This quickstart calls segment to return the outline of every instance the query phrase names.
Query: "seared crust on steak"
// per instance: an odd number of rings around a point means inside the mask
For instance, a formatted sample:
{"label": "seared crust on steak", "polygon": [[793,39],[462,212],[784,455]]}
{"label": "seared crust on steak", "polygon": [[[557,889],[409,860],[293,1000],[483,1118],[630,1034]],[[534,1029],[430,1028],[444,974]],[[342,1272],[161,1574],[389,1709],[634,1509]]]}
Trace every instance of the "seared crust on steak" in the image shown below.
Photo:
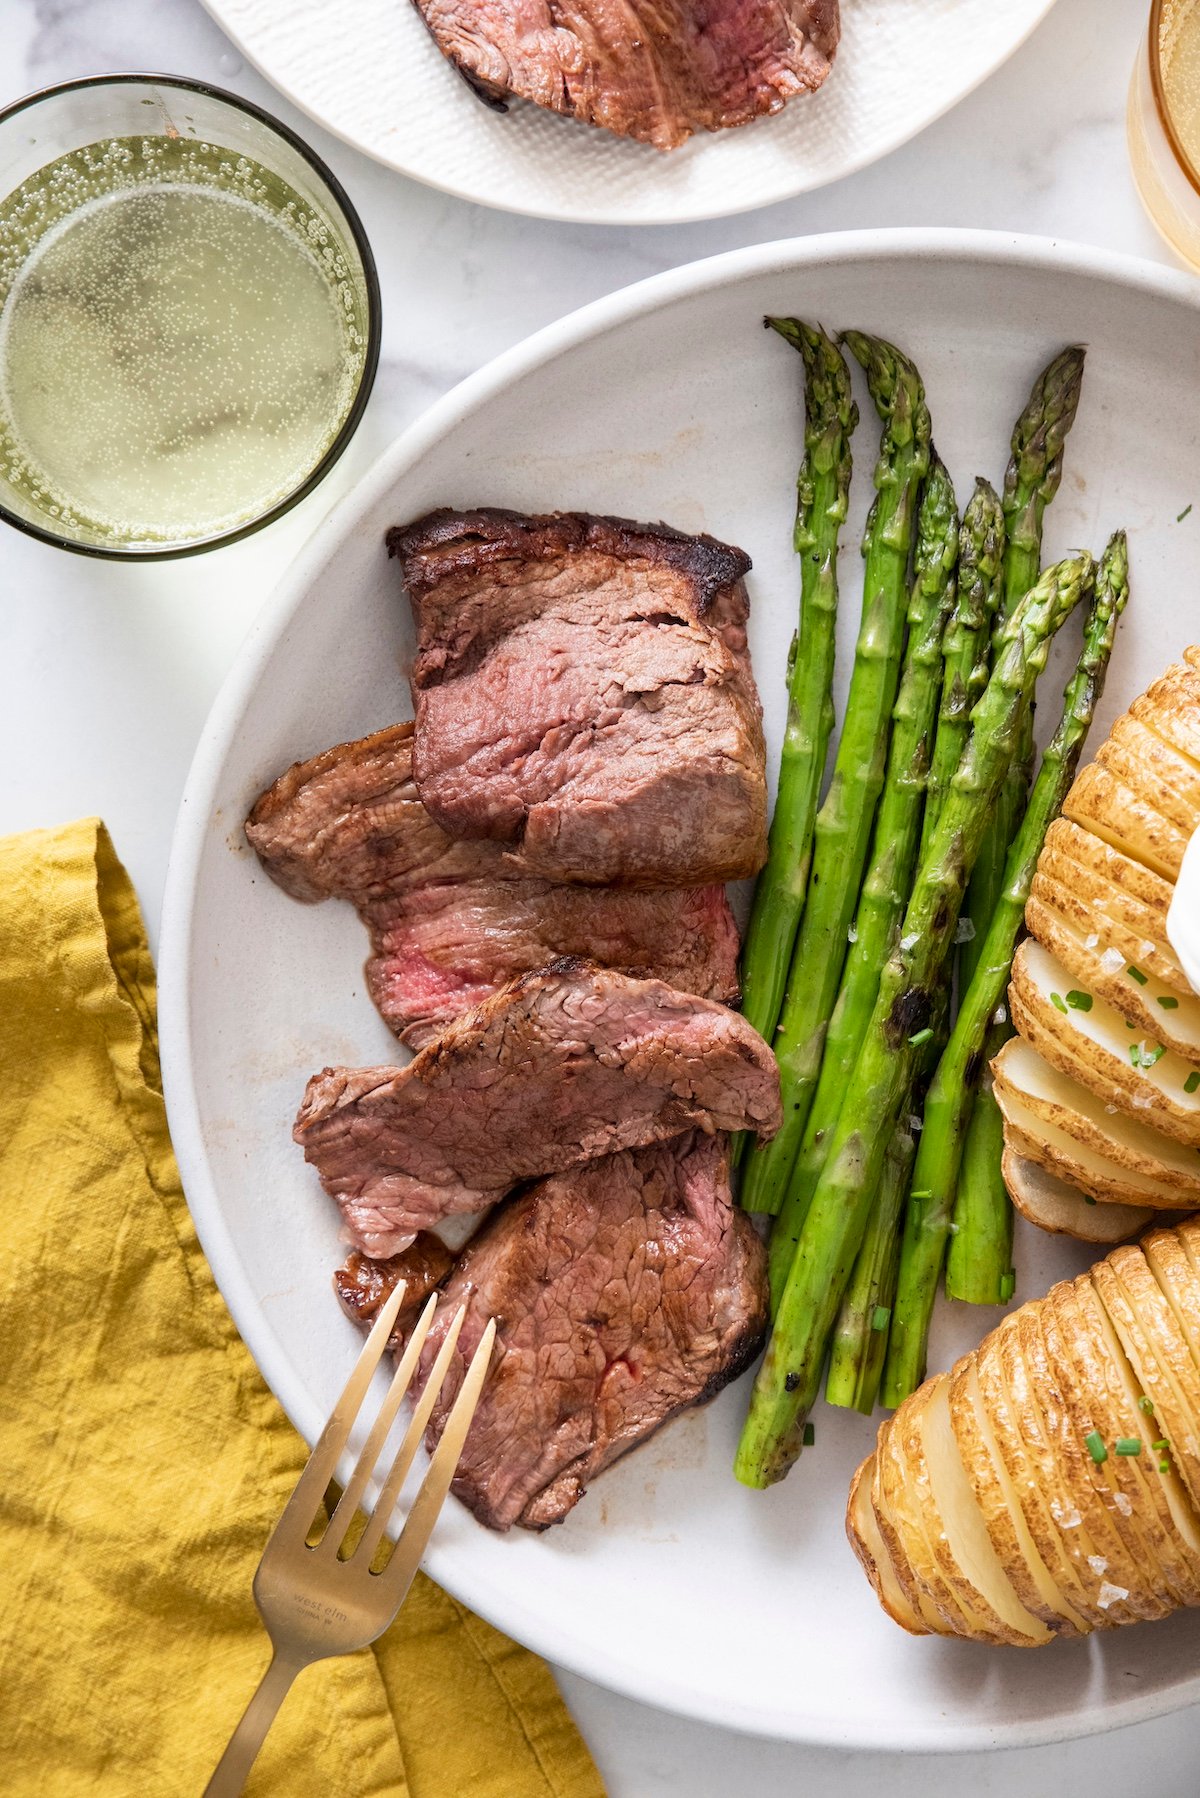
{"label": "seared crust on steak", "polygon": [[373,1258],[398,1253],[419,1230],[454,1212],[481,1210],[520,1182],[621,1149],[660,1140],[698,1126],[705,1131],[750,1129],[769,1137],[780,1125],[778,1070],[770,1049],[741,1016],[716,1003],[566,959],[537,974],[523,977],[450,1025],[405,1068],[327,1069],[309,1081],[293,1134],[341,1211],[353,1241]]}
{"label": "seared crust on steak", "polygon": [[420,1232],[406,1250],[386,1259],[372,1259],[354,1250],[333,1276],[334,1289],[343,1310],[351,1320],[369,1331],[380,1309],[402,1279],[406,1284],[406,1290],[388,1346],[395,1352],[402,1346],[403,1339],[431,1293],[444,1281],[454,1263],[454,1254],[433,1232]]}
{"label": "seared crust on steak", "polygon": [[388,534],[389,550],[399,557],[417,628],[418,650],[411,672],[416,719],[412,768],[422,801],[449,836],[493,839],[514,846],[526,870],[562,880],[633,885],[704,885],[757,873],[766,857],[766,783],[761,711],[749,664],[744,552],[662,526],[574,514],[529,517],[484,509],[458,514],[441,511]]}
{"label": "seared crust on steak", "polygon": [[767,1316],[765,1251],[749,1219],[730,1203],[727,1139],[692,1133],[658,1145],[622,1152],[540,1182],[493,1213],[465,1250],[448,1281],[420,1366],[426,1377],[451,1319],[463,1303],[467,1316],[428,1431],[433,1447],[489,1316],[498,1326],[493,1362],[452,1488],[482,1522],[499,1531],[516,1525],[539,1530],[562,1520],[596,1475],[678,1412],[711,1397],[750,1363],[762,1342]]}
{"label": "seared crust on steak", "polygon": [[529,874],[499,844],[449,839],[422,806],[412,778],[412,724],[407,722],[339,746],[289,768],[257,801],[246,824],[246,835],[271,879],[294,897],[311,903],[333,895],[353,903],[369,932],[372,952],[366,966],[367,989],[388,1024],[404,1041],[418,1047],[453,1016],[488,997],[508,981],[562,956],[580,954],[638,977],[661,977],[679,989],[732,1003],[737,998],[737,929],[722,887],[619,889],[568,885]]}

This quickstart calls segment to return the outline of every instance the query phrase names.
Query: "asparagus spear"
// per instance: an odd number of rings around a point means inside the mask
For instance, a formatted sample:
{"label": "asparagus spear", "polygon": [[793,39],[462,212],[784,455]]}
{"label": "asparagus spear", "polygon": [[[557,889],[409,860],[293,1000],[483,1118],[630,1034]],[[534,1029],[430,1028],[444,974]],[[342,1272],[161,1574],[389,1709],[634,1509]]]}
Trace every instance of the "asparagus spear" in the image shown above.
{"label": "asparagus spear", "polygon": [[1010,1034],[1006,1023],[990,1027],[983,1051],[984,1068],[962,1145],[962,1158],[952,1230],[946,1261],[945,1288],[949,1298],[980,1304],[1003,1304],[1012,1296],[1014,1276],[1012,1269],[1013,1209],[1000,1172],[1003,1149],[1003,1118],[991,1089],[990,1062]]}
{"label": "asparagus spear", "polygon": [[899,941],[883,971],[876,1002],[830,1143],[829,1154],[804,1225],[763,1364],[759,1370],[734,1469],[742,1483],[761,1488],[783,1477],[800,1451],[804,1418],[816,1398],[828,1338],[865,1231],[885,1152],[908,1100],[942,984],[966,883],[1020,732],[1022,714],[1046,660],[1050,640],[1092,583],[1092,558],[1082,554],[1053,567],[1026,596],[1001,631],[993,672],[973,715],[972,731],[911,895]]}
{"label": "asparagus spear", "polygon": [[[1041,373],[1014,428],[1002,499],[1006,530],[1000,620],[1004,621],[1038,578],[1044,513],[1060,486],[1064,445],[1076,415],[1084,364],[1084,349],[1072,346],[1059,353]],[[967,911],[975,933],[964,945],[959,959],[960,985],[968,984],[978,960],[978,951],[1003,887],[1006,854],[1025,803],[1033,757],[1033,709],[1031,701],[1023,721],[1017,754],[1004,784],[994,818],[981,848],[968,894]]]}
{"label": "asparagus spear", "polygon": [[815,817],[833,718],[831,690],[835,642],[838,538],[846,514],[851,471],[850,439],[858,420],[847,368],[838,346],[822,331],[792,317],[764,320],[802,355],[805,373],[805,455],[799,474],[794,546],[800,561],[800,620],[790,659],[788,712],[767,863],[757,883],[741,964],[742,1008],[749,1021],[770,1041],[783,1001],[787,970],[805,900]]}
{"label": "asparagus spear", "polygon": [[883,429],[874,478],[876,493],[865,532],[863,609],[846,711],[830,788],[815,822],[811,894],[804,911],[787,978],[787,992],[774,1045],[781,1073],[784,1125],[768,1147],[753,1147],[745,1159],[741,1201],[746,1210],[775,1213],[782,1201],[816,1083],[825,1031],[836,992],[884,775],[889,722],[897,691],[908,593],[908,564],[919,489],[929,467],[930,421],[920,377],[905,355],[883,340],[848,331],[843,339],[863,368]]}
{"label": "asparagus spear", "polygon": [[874,1407],[886,1353],[899,1256],[899,1226],[915,1150],[914,1136],[906,1125],[898,1126],[886,1153],[876,1203],[835,1328],[826,1385],[826,1401],[870,1415]]}
{"label": "asparagus spear", "polygon": [[999,580],[1004,541],[1004,520],[999,498],[988,482],[980,477],[964,514],[960,534],[956,608],[945,635],[942,692],[921,839],[921,853],[927,848],[941,805],[969,736],[971,711],[986,684],[990,665],[990,636],[999,598]]}
{"label": "asparagus spear", "polygon": [[874,826],[869,864],[855,916],[853,935],[823,1050],[818,1081],[799,1153],[769,1243],[771,1291],[776,1302],[785,1283],[804,1215],[824,1160],[824,1148],[871,1012],[881,969],[891,949],[911,884],[920,833],[932,739],[935,731],[946,620],[954,599],[954,576],[958,547],[958,522],[952,483],[945,466],[935,457],[920,500],[914,572],[907,617],[908,635],[893,721],[884,787]]}
{"label": "asparagus spear", "polygon": [[[984,1042],[1005,994],[1013,953],[1042,843],[1067,794],[1103,686],[1118,620],[1128,597],[1127,546],[1122,532],[1111,539],[1099,567],[1079,661],[1065,691],[1062,719],[1042,761],[1025,816],[1008,857],[1002,897],[983,940],[976,972],[962,999],[955,1027],[931,1084],[905,1224],[899,1277],[884,1384],[884,1402],[895,1405],[924,1378],[928,1329],[952,1215],[966,1120],[985,1053],[997,1050],[997,1041]],[[1000,1206],[984,1206],[981,1219],[973,1219],[968,1251],[962,1255],[964,1285],[980,1291],[988,1284],[990,1261],[998,1298],[1003,1274],[1008,1271],[1008,1199]],[[997,1158],[989,1120],[972,1151]]]}
{"label": "asparagus spear", "polygon": [[[1061,480],[1063,447],[1075,415],[1083,372],[1084,351],[1070,347],[1054,359],[1040,377],[1014,430],[1003,501],[1007,533],[1002,604],[1006,615],[1037,577],[1040,564],[1043,515]],[[979,1087],[963,1123],[969,1151],[962,1160],[963,1217],[969,1238],[954,1256],[956,1268],[975,1262],[994,1266],[1005,1237],[1011,1238],[1012,1221],[996,1148],[1002,1141],[1002,1123],[989,1080]],[[977,864],[967,902],[972,933],[959,954],[959,989],[967,985],[978,966],[979,946],[1003,891],[1007,853],[1025,807],[1034,760],[1033,702],[1025,716],[1018,753],[1002,790],[994,824]],[[1010,1031],[999,1026],[993,1033],[988,1056],[998,1053]],[[974,1239],[982,1220],[988,1220],[988,1244]],[[974,1290],[991,1289],[986,1280]]]}

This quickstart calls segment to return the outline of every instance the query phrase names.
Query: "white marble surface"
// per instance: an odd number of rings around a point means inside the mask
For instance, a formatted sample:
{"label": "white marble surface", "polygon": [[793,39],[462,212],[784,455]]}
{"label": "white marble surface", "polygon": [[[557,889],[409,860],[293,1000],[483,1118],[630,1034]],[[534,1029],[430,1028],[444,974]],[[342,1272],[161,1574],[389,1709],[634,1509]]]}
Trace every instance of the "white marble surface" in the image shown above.
{"label": "white marble surface", "polygon": [[[737,245],[818,231],[901,224],[971,225],[1068,236],[1168,261],[1133,192],[1124,153],[1124,95],[1147,0],[1064,0],[1010,64],[952,114],[888,161],[818,194],[729,221],[650,230],[570,228],[487,212],[432,193],[374,166],[294,113],[240,57],[194,0],[0,0],[0,104],[49,82],[103,70],[152,69],[196,75],[250,96],[292,121],[330,161],[362,212],[379,264],[385,303],[383,357],[375,394],[355,444],[325,488],[285,520],[246,543],[198,560],[135,569],[72,558],[8,531],[0,544],[0,833],[96,812],[108,821],[156,932],[170,831],[193,747],[209,705],[257,605],[321,514],[388,441],[435,397],[492,355],[563,312],[647,274]],[[1050,1792],[1116,1798],[1145,1785],[1160,1798],[1194,1798],[1200,1719],[1196,1711],[1101,1738],[1045,1749],[959,1757],[855,1756],[757,1741],[680,1721],[563,1676],[562,1687],[616,1798],[732,1798],[735,1793],[824,1795],[944,1798],[965,1788],[980,1798]]]}

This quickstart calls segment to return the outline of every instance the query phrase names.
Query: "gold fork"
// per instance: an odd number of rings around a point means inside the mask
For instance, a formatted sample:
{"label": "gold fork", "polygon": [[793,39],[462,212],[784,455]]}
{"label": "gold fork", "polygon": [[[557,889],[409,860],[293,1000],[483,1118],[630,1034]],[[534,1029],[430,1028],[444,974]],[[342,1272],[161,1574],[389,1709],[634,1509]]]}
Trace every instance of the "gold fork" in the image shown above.
{"label": "gold fork", "polygon": [[300,1670],[321,1659],[354,1652],[378,1638],[394,1619],[410,1587],[456,1468],[490,1362],[496,1324],[487,1322],[422,1483],[388,1559],[380,1571],[371,1568],[449,1367],[466,1311],[461,1306],[451,1323],[357,1545],[345,1552],[346,1535],[409,1386],[434,1317],[438,1295],[431,1296],[409,1338],[385,1398],[340,1499],[319,1541],[309,1542],[325,1494],[399,1313],[405,1288],[401,1282],[380,1311],[356,1365],[265,1548],[252,1586],[255,1602],[272,1644],[273,1658],[207,1786],[204,1798],[236,1798],[283,1700]]}

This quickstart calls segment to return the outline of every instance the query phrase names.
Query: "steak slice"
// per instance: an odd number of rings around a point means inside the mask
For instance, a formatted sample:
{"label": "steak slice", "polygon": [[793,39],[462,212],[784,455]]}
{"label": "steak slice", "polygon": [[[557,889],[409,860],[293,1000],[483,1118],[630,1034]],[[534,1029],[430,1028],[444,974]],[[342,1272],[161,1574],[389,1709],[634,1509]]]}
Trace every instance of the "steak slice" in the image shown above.
{"label": "steak slice", "polygon": [[450,840],[424,809],[412,780],[412,724],[401,724],[295,764],[258,799],[246,824],[246,835],[272,880],[305,902],[337,896],[354,904],[369,933],[372,952],[365,969],[369,992],[388,1025],[405,1041],[418,1047],[453,1016],[486,998],[514,977],[543,967],[560,956],[578,954],[639,977],[659,976],[681,990],[732,1003],[737,997],[738,931],[722,887],[625,889],[565,885],[530,874],[497,843]]}
{"label": "steak slice", "polygon": [[340,1210],[352,1241],[372,1258],[398,1253],[417,1232],[451,1213],[484,1209],[522,1180],[559,1171],[604,1154],[677,1135],[697,1125],[706,1131],[750,1129],[770,1136],[780,1125],[779,1075],[770,1049],[742,1017],[717,1003],[568,959],[524,977],[453,1022],[406,1067],[328,1068],[309,1081],[293,1132]]}
{"label": "steak slice", "polygon": [[575,514],[529,517],[495,509],[467,513],[439,512],[388,534],[388,549],[399,558],[417,627],[418,650],[411,672],[416,720],[412,766],[421,800],[448,834],[518,844],[525,868],[553,878],[592,883],[695,886],[753,875],[766,859],[766,783],[761,711],[746,648],[746,555],[707,537],[688,537],[664,527]]}
{"label": "steak slice", "polygon": [[419,1366],[425,1378],[458,1305],[466,1304],[466,1318],[426,1436],[433,1448],[489,1316],[497,1318],[497,1347],[454,1481],[453,1491],[490,1528],[543,1528],[560,1521],[582,1496],[590,1480],[676,1413],[711,1397],[750,1363],[761,1343],[768,1317],[765,1250],[749,1218],[730,1203],[727,1139],[693,1132],[661,1144],[621,1152],[538,1183],[494,1212],[467,1247],[449,1279]]}
{"label": "steak slice", "polygon": [[779,110],[793,95],[818,88],[827,77],[839,37],[839,0],[652,0],[629,0],[617,9],[592,0],[464,0],[417,0],[418,8],[440,49],[486,100],[496,103],[511,95],[669,151],[697,131],[731,127]]}

